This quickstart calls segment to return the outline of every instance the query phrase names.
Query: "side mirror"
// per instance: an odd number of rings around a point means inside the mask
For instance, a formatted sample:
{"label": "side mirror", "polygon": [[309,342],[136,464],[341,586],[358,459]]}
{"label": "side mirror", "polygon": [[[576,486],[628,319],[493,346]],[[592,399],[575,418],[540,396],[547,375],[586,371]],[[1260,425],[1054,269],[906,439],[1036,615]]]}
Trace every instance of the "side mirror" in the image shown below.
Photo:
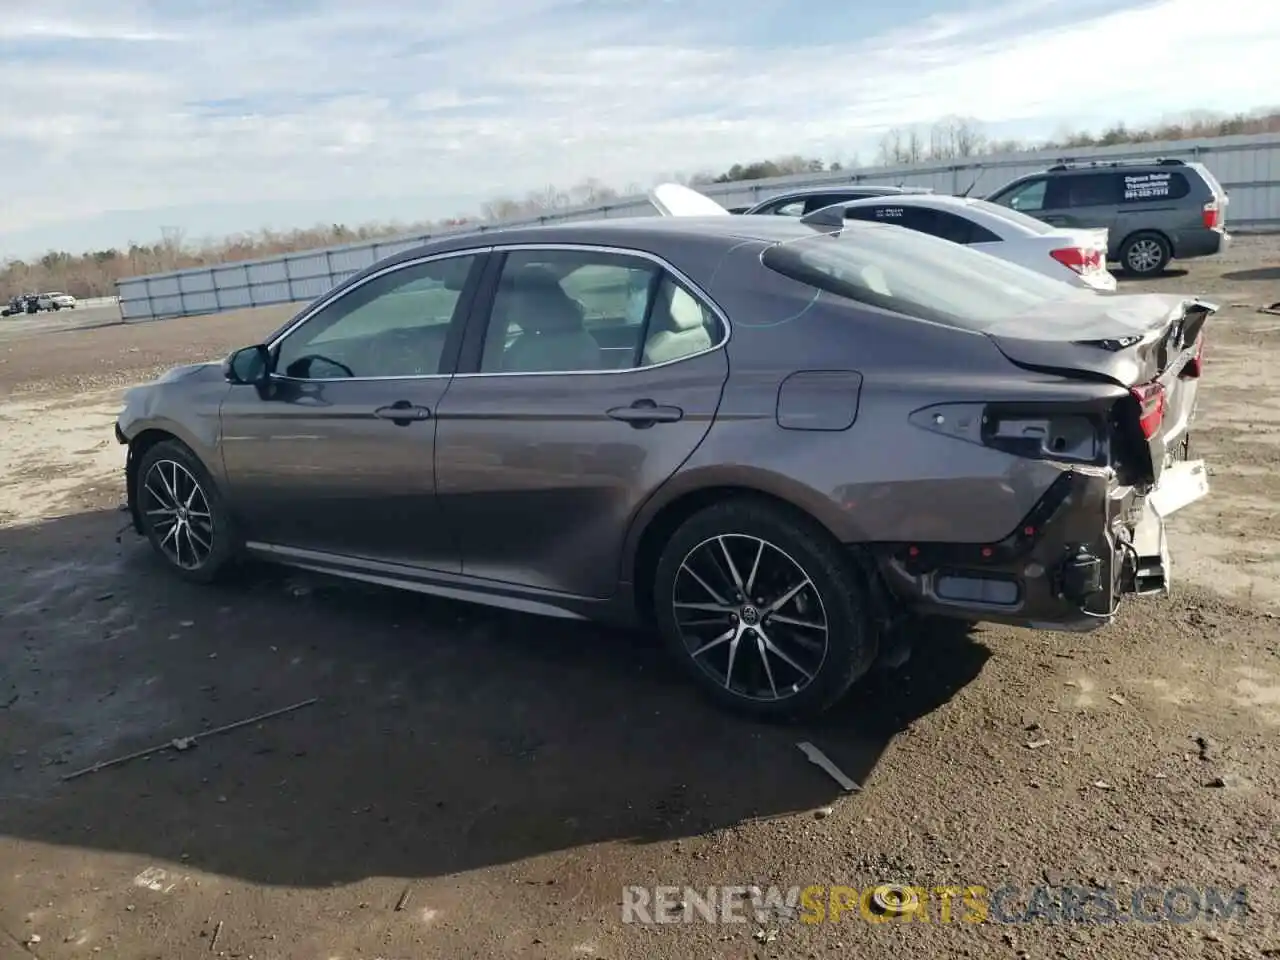
{"label": "side mirror", "polygon": [[228,382],[239,385],[249,385],[261,387],[268,383],[271,363],[269,351],[265,345],[255,345],[234,351],[223,362],[223,373]]}

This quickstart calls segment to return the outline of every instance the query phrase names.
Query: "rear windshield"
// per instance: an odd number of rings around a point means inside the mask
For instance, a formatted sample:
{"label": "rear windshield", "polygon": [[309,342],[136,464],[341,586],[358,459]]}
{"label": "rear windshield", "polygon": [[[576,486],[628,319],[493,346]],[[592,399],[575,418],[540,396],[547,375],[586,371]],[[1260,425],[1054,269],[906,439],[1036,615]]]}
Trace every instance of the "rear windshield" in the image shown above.
{"label": "rear windshield", "polygon": [[1038,235],[1044,235],[1055,232],[1057,228],[1017,210],[987,201],[978,199],[971,201],[971,205],[975,208],[992,215],[997,216],[1007,221],[1021,226]]}
{"label": "rear windshield", "polygon": [[762,253],[763,265],[785,276],[838,296],[912,317],[981,332],[1046,303],[1093,299],[1099,295],[955,243],[896,226],[857,222],[835,235],[821,234],[773,245]]}

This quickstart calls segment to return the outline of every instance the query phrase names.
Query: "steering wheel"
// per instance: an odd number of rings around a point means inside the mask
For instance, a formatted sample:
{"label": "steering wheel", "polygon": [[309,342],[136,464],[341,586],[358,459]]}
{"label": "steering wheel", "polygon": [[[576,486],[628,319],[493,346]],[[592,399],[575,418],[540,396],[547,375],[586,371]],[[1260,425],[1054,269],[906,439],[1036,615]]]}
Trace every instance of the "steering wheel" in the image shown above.
{"label": "steering wheel", "polygon": [[[292,371],[300,367],[310,373],[310,367],[313,362],[318,361],[340,369],[346,378],[355,378],[354,370],[340,362],[319,354],[309,354],[296,358],[287,369],[287,374],[293,375]],[[319,378],[305,377],[309,379],[321,379]]]}

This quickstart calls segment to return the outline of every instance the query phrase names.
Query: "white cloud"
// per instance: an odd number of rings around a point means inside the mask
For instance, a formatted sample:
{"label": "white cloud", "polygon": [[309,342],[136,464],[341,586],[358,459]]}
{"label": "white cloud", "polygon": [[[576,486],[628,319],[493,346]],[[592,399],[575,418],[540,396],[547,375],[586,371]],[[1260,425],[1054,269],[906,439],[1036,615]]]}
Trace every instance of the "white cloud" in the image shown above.
{"label": "white cloud", "polygon": [[[866,150],[882,130],[960,113],[1049,133],[1063,117],[1100,116],[1137,121],[1196,108],[1246,110],[1280,87],[1280,5],[1239,0],[1150,0],[1121,9],[1103,0],[1011,0],[937,16],[875,32],[844,3],[805,12],[817,43],[787,44],[752,26],[786,14],[782,0],[746,4],[699,0],[663,4],[593,0],[361,0],[291,0],[274,8],[243,0],[212,3],[169,1],[169,18],[140,1],[44,0],[41,13],[6,13],[0,24],[0,167],[21,190],[6,190],[0,205],[0,248],[43,223],[66,222],[65,246],[76,247],[76,223],[112,211],[152,209],[161,223],[166,209],[293,201],[326,218],[329,202],[381,196],[421,197],[407,219],[464,212],[479,198],[595,177],[612,184],[649,183],[659,171],[704,169],[791,152],[833,157]],[[827,14],[846,28],[821,30]]]}

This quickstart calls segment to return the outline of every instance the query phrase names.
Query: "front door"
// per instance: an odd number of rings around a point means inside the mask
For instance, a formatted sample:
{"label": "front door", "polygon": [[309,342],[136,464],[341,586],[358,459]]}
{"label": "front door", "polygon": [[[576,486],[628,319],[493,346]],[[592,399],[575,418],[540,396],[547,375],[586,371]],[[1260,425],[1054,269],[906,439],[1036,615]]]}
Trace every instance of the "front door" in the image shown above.
{"label": "front door", "polygon": [[249,543],[293,551],[308,551],[457,572],[461,564],[450,527],[440,521],[433,470],[438,405],[446,390],[467,308],[484,258],[473,254],[414,261],[374,275],[325,304],[272,345],[273,373],[268,390],[234,386],[221,407],[224,462],[234,509]]}
{"label": "front door", "polygon": [[723,322],[705,302],[659,263],[635,253],[544,247],[506,252],[486,311],[477,309],[458,372],[439,408],[436,471],[441,508],[459,533],[463,574],[530,588],[594,598],[611,597],[618,582],[623,541],[634,512],[692,453],[709,430],[728,371]]}

